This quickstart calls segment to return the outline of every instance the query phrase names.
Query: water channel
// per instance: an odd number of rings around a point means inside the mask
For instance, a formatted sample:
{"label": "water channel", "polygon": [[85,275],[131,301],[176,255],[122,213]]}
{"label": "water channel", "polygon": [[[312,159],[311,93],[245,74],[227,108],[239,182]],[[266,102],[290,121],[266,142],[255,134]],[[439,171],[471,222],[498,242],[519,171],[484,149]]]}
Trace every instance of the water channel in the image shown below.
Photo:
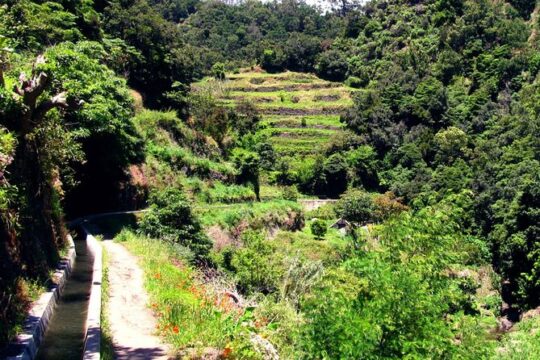
{"label": "water channel", "polygon": [[71,274],[67,280],[64,290],[58,303],[55,308],[44,338],[39,348],[36,359],[43,360],[61,359],[64,360],[81,360],[83,351],[84,343],[86,322],[93,271],[93,257],[87,247],[86,241],[82,240],[75,240],[76,255],[77,254]]}

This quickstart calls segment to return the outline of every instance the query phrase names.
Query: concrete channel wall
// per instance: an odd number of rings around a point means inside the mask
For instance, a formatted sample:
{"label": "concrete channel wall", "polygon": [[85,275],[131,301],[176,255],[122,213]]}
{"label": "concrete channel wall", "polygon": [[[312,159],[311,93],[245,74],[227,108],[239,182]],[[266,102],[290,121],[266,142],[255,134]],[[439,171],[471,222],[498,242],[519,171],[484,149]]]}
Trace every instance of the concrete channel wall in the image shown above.
{"label": "concrete channel wall", "polygon": [[327,204],[337,202],[337,200],[333,199],[299,199],[298,202],[302,206],[305,211],[310,211],[315,210]]}
{"label": "concrete channel wall", "polygon": [[[55,285],[47,292],[41,295],[39,299],[33,304],[29,312],[23,328],[24,330],[9,347],[9,352],[15,354],[6,358],[8,360],[33,360],[36,356],[40,345],[48,328],[50,320],[72,270],[76,256],[75,247],[71,236],[69,236],[70,245],[67,256],[63,259],[54,275]],[[88,250],[94,258],[91,290],[87,315],[84,348],[82,360],[100,360],[101,328],[101,297],[102,275],[102,248],[100,243],[82,226]]]}
{"label": "concrete channel wall", "polygon": [[41,295],[37,301],[33,303],[23,326],[23,331],[8,348],[8,352],[14,354],[7,357],[8,360],[31,360],[35,358],[39,347],[47,329],[55,307],[60,297],[69,276],[72,270],[76,255],[75,248],[72,238],[68,235],[69,246],[67,255],[60,263],[53,277],[55,284],[48,291]]}
{"label": "concrete channel wall", "polygon": [[83,230],[86,234],[86,240],[88,249],[92,254],[94,258],[92,283],[91,288],[91,293],[88,306],[88,311],[86,323],[86,331],[83,355],[83,360],[100,360],[101,328],[101,305],[102,283],[102,248],[100,243],[83,227]]}

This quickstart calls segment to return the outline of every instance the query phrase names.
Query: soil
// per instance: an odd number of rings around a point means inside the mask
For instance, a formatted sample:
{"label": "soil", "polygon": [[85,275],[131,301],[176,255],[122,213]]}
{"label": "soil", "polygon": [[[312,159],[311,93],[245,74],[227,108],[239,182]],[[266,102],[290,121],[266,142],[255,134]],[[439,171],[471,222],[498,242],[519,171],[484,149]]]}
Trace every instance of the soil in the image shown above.
{"label": "soil", "polygon": [[108,313],[115,355],[115,359],[171,359],[169,347],[161,342],[159,338],[154,335],[157,322],[148,305],[148,296],[144,288],[143,272],[137,264],[137,258],[132,255],[120,244],[104,240],[103,244],[109,255],[108,271],[109,285],[109,294]]}
{"label": "soil", "polygon": [[260,113],[267,115],[328,115],[337,115],[343,112],[346,109],[343,107],[338,107],[334,108],[323,108],[319,109],[315,108],[307,109],[302,109],[280,108],[266,108],[260,109]]}
{"label": "soil", "polygon": [[315,101],[322,102],[327,102],[336,101],[340,100],[341,96],[336,94],[334,95],[323,95],[315,96]]}
{"label": "soil", "polygon": [[273,86],[271,85],[267,85],[255,87],[230,87],[229,90],[236,92],[265,92],[288,91],[286,92],[295,91],[307,91],[311,90],[320,89],[336,88],[342,85],[338,83],[305,83],[307,84],[299,83],[301,84],[283,85],[277,85]]}

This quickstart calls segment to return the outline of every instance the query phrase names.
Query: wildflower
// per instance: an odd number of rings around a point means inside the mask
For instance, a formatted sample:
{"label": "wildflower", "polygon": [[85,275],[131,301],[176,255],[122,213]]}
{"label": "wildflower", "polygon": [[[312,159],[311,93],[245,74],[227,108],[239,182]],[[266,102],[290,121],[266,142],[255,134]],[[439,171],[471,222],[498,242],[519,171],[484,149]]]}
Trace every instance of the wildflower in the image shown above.
{"label": "wildflower", "polygon": [[223,358],[227,358],[231,355],[232,351],[232,350],[229,346],[225,347],[222,354]]}
{"label": "wildflower", "polygon": [[155,279],[161,279],[161,274],[160,273],[156,273],[154,276]]}
{"label": "wildflower", "polygon": [[179,332],[179,327],[175,325],[173,328],[173,332],[176,334],[180,333]]}

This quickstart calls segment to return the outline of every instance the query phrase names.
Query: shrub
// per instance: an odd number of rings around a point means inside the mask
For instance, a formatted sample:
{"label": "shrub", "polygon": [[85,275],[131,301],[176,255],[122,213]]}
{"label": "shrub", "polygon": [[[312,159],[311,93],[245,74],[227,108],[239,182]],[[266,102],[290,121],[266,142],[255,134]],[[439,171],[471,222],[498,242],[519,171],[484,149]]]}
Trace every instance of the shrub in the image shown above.
{"label": "shrub", "polygon": [[330,220],[334,220],[336,217],[336,213],[335,204],[331,203],[328,203],[324,205],[317,208],[306,213],[306,218],[310,219],[319,218],[317,219]]}
{"label": "shrub", "polygon": [[258,154],[252,152],[246,151],[237,151],[234,155],[234,162],[238,172],[237,176],[237,180],[240,184],[244,184],[249,183],[253,185],[253,189],[256,196],[257,201],[260,201],[260,159]]}
{"label": "shrub", "polygon": [[360,88],[366,85],[365,81],[359,78],[354,76],[349,76],[345,82],[346,85],[353,88]]}
{"label": "shrub", "polygon": [[225,72],[225,66],[223,63],[217,62],[219,63],[215,63],[212,67],[212,73],[215,79],[220,80],[225,80],[226,77]]}
{"label": "shrub", "polygon": [[374,211],[373,216],[376,221],[383,221],[389,218],[397,215],[404,211],[408,210],[407,206],[401,203],[401,199],[397,198],[392,192],[387,192],[380,195],[374,196],[373,201]]}
{"label": "shrub", "polygon": [[310,227],[311,229],[312,234],[314,235],[316,239],[323,239],[327,232],[327,226],[324,220],[317,219],[312,222]]}
{"label": "shrub", "polygon": [[333,81],[343,81],[348,70],[348,63],[345,54],[337,50],[330,50],[323,53],[318,57],[316,66],[315,66],[317,75],[318,75],[322,78]]}
{"label": "shrub", "polygon": [[336,210],[339,215],[347,220],[362,223],[370,222],[373,218],[374,206],[372,196],[364,191],[356,189],[352,189],[344,194],[336,205]]}
{"label": "shrub", "polygon": [[259,291],[265,293],[269,293],[273,291],[277,288],[278,278],[277,263],[278,259],[275,256],[275,244],[265,240],[263,235],[254,231],[249,231],[243,234],[242,239],[244,243],[244,247],[237,250],[234,254],[231,261],[231,266],[235,273],[238,285],[243,292],[252,292]]}
{"label": "shrub", "polygon": [[348,181],[348,165],[345,159],[340,153],[331,155],[325,162],[323,169],[326,185],[324,191],[325,194],[331,197],[336,197],[343,193],[347,189]]}
{"label": "shrub", "polygon": [[277,162],[275,167],[276,171],[274,178],[275,183],[282,185],[291,185],[295,181],[293,173],[290,168],[290,158],[278,158]]}
{"label": "shrub", "polygon": [[285,61],[285,55],[281,49],[275,48],[277,49],[268,49],[264,50],[261,60],[261,67],[268,72],[278,72],[284,69]]}
{"label": "shrub", "polygon": [[297,201],[298,197],[299,197],[299,193],[296,187],[297,186],[292,185],[291,186],[287,186],[283,188],[283,197],[285,200],[292,201]]}
{"label": "shrub", "polygon": [[150,204],[150,208],[141,221],[139,230],[148,236],[161,239],[168,242],[185,246],[192,250],[197,260],[202,260],[206,258],[211,247],[211,242],[203,232],[199,222],[192,212],[191,208],[183,193],[178,189],[174,188],[170,188],[165,190],[152,193],[149,200]]}

